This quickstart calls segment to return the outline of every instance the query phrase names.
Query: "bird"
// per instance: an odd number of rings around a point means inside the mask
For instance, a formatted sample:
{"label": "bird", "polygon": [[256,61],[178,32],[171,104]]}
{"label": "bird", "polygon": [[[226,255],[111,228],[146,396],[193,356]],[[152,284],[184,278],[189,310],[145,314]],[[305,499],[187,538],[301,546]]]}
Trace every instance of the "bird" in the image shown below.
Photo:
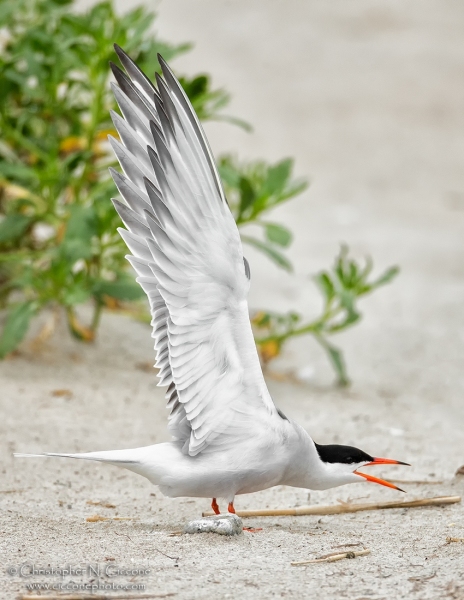
{"label": "bird", "polygon": [[193,107],[178,80],[162,57],[158,56],[162,74],[155,73],[156,82],[152,82],[122,48],[114,46],[124,71],[110,62],[115,81],[111,86],[122,115],[111,110],[111,117],[120,139],[109,136],[109,141],[122,169],[110,171],[122,199],[111,199],[125,227],[118,230],[131,253],[127,256],[149,301],[159,384],[167,388],[168,428],[173,441],[138,448],[80,453],[15,454],[19,457],[46,456],[90,460],[119,466],[144,476],[169,497],[198,497],[210,499],[214,514],[221,514],[217,498],[225,500],[228,513],[235,513],[235,497],[279,485],[318,490],[367,481],[403,491],[392,483],[361,472],[361,468],[373,465],[408,465],[402,461],[376,457],[353,446],[315,443],[306,430],[276,407],[267,388],[254,341],[247,301],[251,277],[249,263],[244,256],[239,232],[225,196],[213,154]]}

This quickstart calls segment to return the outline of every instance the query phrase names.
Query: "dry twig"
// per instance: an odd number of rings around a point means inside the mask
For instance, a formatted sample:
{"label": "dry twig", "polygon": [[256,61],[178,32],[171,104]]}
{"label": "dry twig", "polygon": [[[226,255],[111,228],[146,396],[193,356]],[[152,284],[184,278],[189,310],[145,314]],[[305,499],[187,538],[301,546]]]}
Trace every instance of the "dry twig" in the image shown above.
{"label": "dry twig", "polygon": [[458,542],[464,542],[464,538],[462,537],[447,537],[446,540],[447,543]]}
{"label": "dry twig", "polygon": [[54,397],[63,397],[67,399],[71,399],[73,397],[73,393],[71,390],[67,389],[55,389],[50,392],[50,394]]}
{"label": "dry twig", "polygon": [[[428,506],[438,506],[458,503],[462,500],[460,496],[442,496],[409,501],[395,501],[385,502],[336,505],[320,506],[307,506],[282,509],[271,509],[253,510],[237,511],[238,517],[286,516],[315,515],[326,515],[348,513],[370,510],[375,510],[397,508],[412,508]],[[204,512],[202,516],[211,516],[213,512]]]}
{"label": "dry twig", "polygon": [[122,533],[120,534],[116,532],[113,533],[119,537],[126,537],[130,542],[134,541],[126,534]]}
{"label": "dry twig", "polygon": [[436,572],[433,573],[429,575],[416,576],[408,577],[408,581],[413,582],[424,583],[422,582],[428,581],[432,579],[436,576]]}
{"label": "dry twig", "polygon": [[87,500],[86,504],[96,506],[102,506],[106,508],[116,508],[116,505],[106,502],[100,500],[98,501]]}
{"label": "dry twig", "polygon": [[100,515],[92,515],[94,516],[87,517],[86,520],[88,522],[112,521],[136,520],[138,520],[138,519],[130,517],[108,517]]}
{"label": "dry twig", "polygon": [[158,549],[159,548],[154,548],[154,550],[168,558],[172,560],[176,561],[176,564],[180,559],[180,557],[173,557]]}
{"label": "dry twig", "polygon": [[303,561],[299,561],[291,562],[291,566],[301,566],[309,564],[319,563],[326,562],[335,562],[344,559],[352,559],[360,556],[364,556],[370,554],[370,550],[366,549],[358,551],[349,551],[342,553],[333,553],[320,557],[316,559],[312,559]]}

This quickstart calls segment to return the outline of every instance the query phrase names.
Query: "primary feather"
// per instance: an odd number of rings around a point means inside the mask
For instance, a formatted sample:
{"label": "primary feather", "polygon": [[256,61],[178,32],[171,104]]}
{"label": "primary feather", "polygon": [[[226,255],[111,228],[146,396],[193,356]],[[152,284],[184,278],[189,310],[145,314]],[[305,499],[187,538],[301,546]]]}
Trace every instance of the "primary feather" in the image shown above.
{"label": "primary feather", "polygon": [[167,386],[170,432],[183,443],[183,452],[192,456],[219,448],[251,436],[261,427],[266,427],[277,415],[263,378],[252,334],[246,299],[249,287],[249,267],[244,257],[237,227],[227,204],[212,154],[200,124],[184,91],[166,63],[159,56],[164,78],[157,76],[157,89],[120,48],[115,47],[127,74],[112,66],[119,87],[112,85],[123,116],[111,115],[122,142],[109,138],[125,175],[112,171],[112,176],[125,202],[112,200],[126,228],[119,230],[131,252],[128,259],[138,275],[137,280],[149,298],[160,385]]}

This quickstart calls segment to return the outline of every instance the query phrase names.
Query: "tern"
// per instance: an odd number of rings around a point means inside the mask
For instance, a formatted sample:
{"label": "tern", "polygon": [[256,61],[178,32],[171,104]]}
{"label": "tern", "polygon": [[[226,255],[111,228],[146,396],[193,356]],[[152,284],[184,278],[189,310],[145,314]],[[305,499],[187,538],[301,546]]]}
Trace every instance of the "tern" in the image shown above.
{"label": "tern", "polygon": [[169,497],[212,497],[212,510],[219,515],[218,497],[224,499],[230,512],[234,514],[234,496],[282,485],[318,490],[365,481],[404,491],[391,483],[359,471],[362,467],[386,464],[407,465],[401,461],[375,457],[353,446],[316,444],[302,427],[284,415],[273,403],[263,376],[249,318],[247,296],[250,285],[250,267],[244,255],[238,230],[226,199],[210,147],[193,108],[177,79],[162,57],[158,56],[163,76],[156,75],[156,87],[120,47],[114,46],[125,72],[111,63],[116,83],[111,84],[123,117],[112,111],[112,118],[120,139],[108,138],[124,173],[110,169],[123,201],[112,200],[126,228],[118,229],[131,254],[126,257],[137,274],[137,281],[146,293],[150,306],[159,385],[167,387],[168,427],[174,441],[132,449],[70,454],[59,453],[15,454],[22,457],[49,456],[99,461],[126,468],[145,477]]}

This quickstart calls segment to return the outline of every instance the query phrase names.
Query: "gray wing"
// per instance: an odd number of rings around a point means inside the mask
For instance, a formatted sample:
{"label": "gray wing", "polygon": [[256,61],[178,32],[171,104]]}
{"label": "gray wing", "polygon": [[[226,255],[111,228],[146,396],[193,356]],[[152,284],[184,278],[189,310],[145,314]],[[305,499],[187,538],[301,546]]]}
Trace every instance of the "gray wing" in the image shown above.
{"label": "gray wing", "polygon": [[119,230],[131,253],[128,258],[138,275],[137,280],[149,298],[160,385],[167,386],[170,430],[175,438],[184,441],[184,451],[192,455],[219,447],[240,437],[253,435],[260,423],[265,424],[277,415],[263,378],[252,334],[246,299],[249,287],[249,269],[243,254],[239,233],[226,201],[211,151],[195,113],[179,83],[163,59],[159,57],[164,77],[157,77],[157,88],[119,47],[115,47],[126,74],[113,64],[112,69],[119,86],[112,86],[124,119],[113,112],[112,117],[121,141],[109,138],[124,174],[112,170],[112,175],[124,202],[112,200],[127,229]]}

